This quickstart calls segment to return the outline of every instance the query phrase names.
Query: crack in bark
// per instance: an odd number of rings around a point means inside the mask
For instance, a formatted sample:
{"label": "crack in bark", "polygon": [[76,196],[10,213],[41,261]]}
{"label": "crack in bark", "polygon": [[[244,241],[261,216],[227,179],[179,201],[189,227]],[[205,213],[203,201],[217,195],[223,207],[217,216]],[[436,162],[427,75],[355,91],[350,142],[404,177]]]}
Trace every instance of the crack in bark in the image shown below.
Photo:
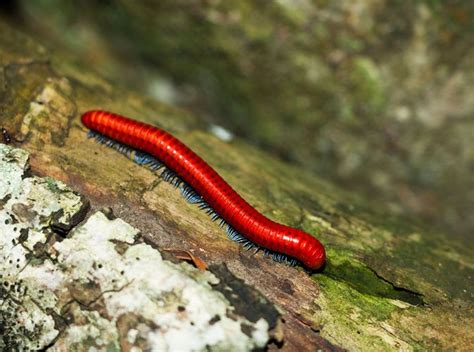
{"label": "crack in bark", "polygon": [[84,302],[79,299],[75,297],[74,297],[63,305],[60,310],[61,312],[65,310],[65,308],[66,308],[73,303],[77,303],[78,305],[87,309],[88,309],[95,303],[102,298],[105,294],[110,293],[116,293],[120,292],[125,288],[133,283],[133,279],[120,287],[115,289],[110,289],[102,291],[101,293],[94,298],[88,302]]}
{"label": "crack in bark", "polygon": [[403,300],[406,302],[415,305],[427,306],[423,298],[425,296],[424,295],[420,293],[404,287],[396,285],[389,280],[385,278],[380,274],[376,272],[373,268],[367,266],[368,269],[373,272],[376,277],[391,286],[394,291],[402,292],[408,295],[407,298],[411,297],[412,298],[411,302],[410,300]]}

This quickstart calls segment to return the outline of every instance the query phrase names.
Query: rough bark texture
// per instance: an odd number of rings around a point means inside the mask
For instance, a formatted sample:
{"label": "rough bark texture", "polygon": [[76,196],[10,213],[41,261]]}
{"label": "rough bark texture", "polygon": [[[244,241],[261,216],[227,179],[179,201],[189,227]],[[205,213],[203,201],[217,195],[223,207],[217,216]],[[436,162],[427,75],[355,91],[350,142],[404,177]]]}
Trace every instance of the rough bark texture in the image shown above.
{"label": "rough bark texture", "polygon": [[[474,317],[473,304],[474,265],[472,243],[454,243],[445,235],[426,231],[367,209],[364,202],[313,176],[281,162],[238,140],[226,143],[203,131],[196,117],[112,86],[85,67],[62,60],[26,37],[0,23],[0,124],[10,132],[16,145],[30,152],[31,171],[38,176],[50,176],[63,182],[89,200],[93,211],[105,207],[111,207],[116,215],[140,230],[145,242],[160,249],[169,248],[189,251],[209,264],[226,263],[231,273],[259,291],[282,310],[285,323],[283,327],[284,342],[282,346],[270,345],[270,349],[297,350],[334,349],[367,350],[472,349]],[[328,263],[323,273],[310,276],[302,270],[285,266],[246,251],[228,240],[223,231],[202,212],[187,203],[174,188],[149,171],[134,164],[125,157],[86,138],[86,129],[80,124],[79,113],[93,108],[103,108],[158,125],[175,134],[211,164],[256,208],[274,219],[303,229],[319,237],[327,247]]]}
{"label": "rough bark texture", "polygon": [[[122,220],[114,217],[111,211],[93,213],[85,220],[90,203],[62,183],[49,177],[39,177],[28,172],[28,152],[0,143],[0,257],[4,259],[0,263],[0,351],[42,350],[61,351],[119,350],[130,351],[169,351],[220,350],[245,351],[264,348],[272,337],[281,342],[279,311],[258,292],[233,276],[224,265],[214,266],[211,272],[193,268],[187,263],[177,264],[163,259],[158,250],[145,243],[137,230]],[[244,305],[238,297],[245,297]]]}

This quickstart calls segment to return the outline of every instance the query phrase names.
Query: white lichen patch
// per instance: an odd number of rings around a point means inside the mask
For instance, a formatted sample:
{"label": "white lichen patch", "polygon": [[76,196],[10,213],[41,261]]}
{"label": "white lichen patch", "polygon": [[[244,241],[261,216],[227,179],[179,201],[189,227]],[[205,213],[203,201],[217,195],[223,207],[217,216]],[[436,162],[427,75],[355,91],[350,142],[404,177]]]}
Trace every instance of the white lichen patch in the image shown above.
{"label": "white lichen patch", "polygon": [[57,344],[51,348],[51,351],[67,351],[71,349],[76,350],[83,351],[103,351],[101,350],[108,351],[107,347],[111,347],[113,351],[119,351],[119,337],[115,322],[102,317],[100,315],[97,311],[93,311],[81,310],[79,314],[81,318],[81,324],[73,324],[68,327],[67,331]]}
{"label": "white lichen patch", "polygon": [[0,144],[0,200],[4,199],[8,194],[17,193],[22,182],[22,178],[28,162],[28,153],[20,149],[14,149],[4,144]]}
{"label": "white lichen patch", "polygon": [[35,258],[32,253],[37,246],[45,243],[51,234],[50,223],[55,213],[61,209],[64,217],[71,218],[80,210],[83,204],[79,196],[62,184],[53,180],[34,177],[25,177],[25,171],[28,166],[28,154],[24,151],[0,143],[0,296],[0,328],[3,332],[0,342],[0,350],[10,350],[18,345],[28,350],[44,348],[58,335],[53,317],[45,311],[50,310],[57,312],[57,298],[53,291],[62,282],[62,274],[48,258]]}
{"label": "white lichen patch", "polygon": [[156,249],[139,241],[138,231],[120,219],[110,219],[100,212],[93,214],[86,222],[70,231],[64,240],[54,233],[54,224],[65,224],[83,209],[83,200],[65,185],[50,178],[25,177],[28,157],[26,152],[0,144],[0,279],[0,350],[35,350],[47,348],[53,351],[77,350],[86,351],[128,350],[133,351],[183,351],[222,350],[243,351],[264,347],[269,339],[269,325],[263,317],[254,324],[238,314],[221,293],[212,287],[220,281],[212,274],[197,270],[186,264],[177,265],[164,260]]}
{"label": "white lichen patch", "polygon": [[[121,279],[120,272],[125,269],[125,265],[118,260],[120,256],[115,249],[115,244],[111,241],[117,241],[132,244],[138,231],[120,219],[110,221],[101,213],[97,213],[88,220],[85,224],[74,231],[71,237],[59,243],[56,243],[54,247],[59,253],[58,262],[68,268],[68,278],[86,283],[96,280],[101,283],[103,290],[115,289],[126,282]],[[113,279],[115,285],[108,285]]]}
{"label": "white lichen patch", "polygon": [[[59,254],[58,261],[62,267],[68,268],[67,278],[87,283],[94,282],[100,285],[100,291],[109,319],[115,323],[125,316],[133,316],[148,328],[139,329],[132,325],[123,338],[129,342],[133,335],[133,341],[141,341],[143,350],[164,351],[197,351],[205,349],[232,350],[242,351],[264,346],[268,340],[268,323],[262,319],[253,325],[242,317],[230,319],[227,315],[227,311],[232,309],[226,299],[219,293],[213,290],[207,278],[215,280],[210,274],[200,275],[191,278],[181,266],[163,260],[159,252],[146,244],[130,245],[122,254],[115,248],[117,241],[131,244],[138,232],[120,219],[110,220],[98,211],[84,225],[74,231],[68,239],[55,244],[55,248]],[[66,333],[65,340],[69,343],[78,339],[77,334],[82,330],[84,341],[89,336],[87,330],[74,328]],[[253,327],[253,334],[250,338],[241,329],[242,322]],[[114,343],[103,339],[104,344]]]}

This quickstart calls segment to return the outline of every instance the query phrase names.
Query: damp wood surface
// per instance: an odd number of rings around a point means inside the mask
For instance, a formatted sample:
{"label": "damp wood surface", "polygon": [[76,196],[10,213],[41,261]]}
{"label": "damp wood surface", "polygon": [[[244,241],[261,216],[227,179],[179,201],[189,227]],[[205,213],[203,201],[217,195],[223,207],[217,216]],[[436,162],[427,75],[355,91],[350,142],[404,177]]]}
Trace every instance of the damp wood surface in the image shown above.
{"label": "damp wood surface", "polygon": [[[226,264],[230,273],[258,291],[281,310],[283,318],[283,344],[269,344],[269,350],[410,350],[441,349],[472,350],[474,315],[473,307],[474,265],[472,243],[453,242],[448,233],[435,233],[391,217],[367,206],[366,200],[345,192],[316,176],[284,163],[238,139],[226,143],[206,131],[207,127],[197,117],[109,83],[91,68],[64,59],[38,43],[0,23],[0,125],[7,129],[14,145],[30,153],[31,172],[39,177],[50,177],[61,181],[90,202],[91,213],[109,206],[115,215],[138,230],[145,244],[155,248],[188,251],[209,265]],[[327,249],[328,262],[323,272],[310,276],[300,269],[279,264],[258,254],[254,255],[228,239],[224,231],[204,213],[184,200],[178,191],[150,171],[135,164],[117,152],[86,138],[87,131],[80,123],[80,113],[97,108],[112,111],[162,127],[182,140],[219,172],[249,203],[274,220],[300,228],[318,237]]]}

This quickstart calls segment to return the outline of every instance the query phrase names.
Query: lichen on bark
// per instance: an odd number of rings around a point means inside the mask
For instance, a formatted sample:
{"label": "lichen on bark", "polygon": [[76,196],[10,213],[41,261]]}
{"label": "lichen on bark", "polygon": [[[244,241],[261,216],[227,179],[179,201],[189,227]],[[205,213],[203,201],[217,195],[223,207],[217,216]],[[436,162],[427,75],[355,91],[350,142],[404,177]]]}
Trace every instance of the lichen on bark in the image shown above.
{"label": "lichen on bark", "polygon": [[[0,306],[1,350],[39,350],[47,348],[52,351],[74,350],[85,351],[94,348],[101,350],[178,350],[182,351],[215,350],[245,351],[265,347],[270,337],[269,330],[274,329],[279,315],[275,308],[264,300],[255,306],[267,307],[263,312],[246,316],[248,312],[237,310],[220,291],[232,293],[232,289],[211,273],[191,268],[186,262],[180,265],[163,260],[159,252],[147,244],[138,242],[139,231],[120,219],[110,219],[100,212],[95,212],[83,224],[76,226],[85,216],[88,203],[64,184],[48,177],[25,176],[28,156],[25,151],[0,144],[0,193],[3,197],[0,212]],[[70,233],[55,233],[59,222],[62,230],[69,229]],[[222,290],[214,289],[219,284]]]}
{"label": "lichen on bark", "polygon": [[[361,199],[296,167],[284,163],[238,139],[225,142],[208,133],[194,116],[110,84],[89,70],[48,52],[0,22],[0,63],[4,86],[0,99],[0,120],[21,147],[31,153],[31,170],[36,175],[53,177],[88,198],[94,211],[110,206],[116,215],[141,232],[145,244],[155,247],[187,250],[210,264],[226,263],[231,273],[258,290],[271,302],[280,306],[285,322],[283,328],[284,350],[339,349],[363,350],[469,349],[472,345],[474,264],[472,258],[472,243],[454,243],[447,234],[430,232],[372,209]],[[176,190],[153,173],[136,165],[123,156],[88,139],[79,118],[81,112],[98,107],[133,117],[165,128],[179,137],[219,171],[251,204],[271,218],[303,229],[319,237],[328,249],[328,262],[324,271],[310,276],[299,268],[291,268],[251,254],[228,240],[224,232],[204,214],[184,201]],[[101,329],[115,334],[140,324],[140,319],[133,315],[124,320],[117,319],[115,326],[106,323]],[[40,259],[34,259],[33,264],[41,266],[51,258],[41,255],[44,246],[32,247]],[[90,313],[83,321],[104,321],[100,314]],[[77,301],[71,307],[72,316],[82,309]],[[28,218],[30,209],[17,209]],[[48,181],[42,181],[42,187],[48,189]],[[96,293],[97,287],[91,284],[90,291]],[[78,288],[70,288],[79,295]]]}

